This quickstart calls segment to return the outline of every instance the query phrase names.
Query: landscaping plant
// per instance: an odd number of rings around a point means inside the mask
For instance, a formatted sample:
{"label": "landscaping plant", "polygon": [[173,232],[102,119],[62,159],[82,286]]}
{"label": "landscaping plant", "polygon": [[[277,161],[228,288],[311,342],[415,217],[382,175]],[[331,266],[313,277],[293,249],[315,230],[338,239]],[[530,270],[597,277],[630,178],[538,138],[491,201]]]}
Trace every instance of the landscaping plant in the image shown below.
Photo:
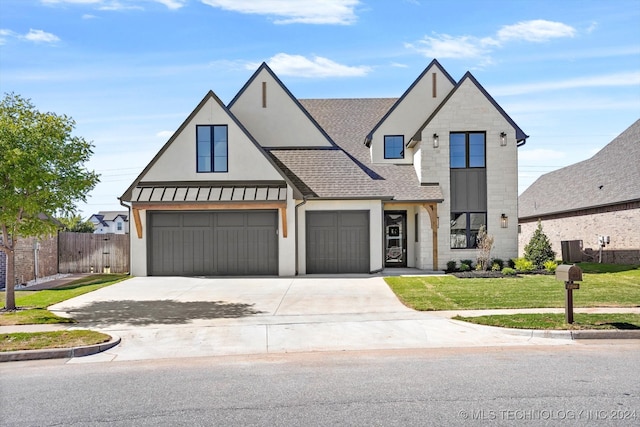
{"label": "landscaping plant", "polygon": [[542,229],[541,221],[538,221],[537,228],[529,242],[524,249],[524,258],[532,262],[535,268],[542,269],[546,261],[555,261],[555,253],[552,249],[549,238],[545,235]]}

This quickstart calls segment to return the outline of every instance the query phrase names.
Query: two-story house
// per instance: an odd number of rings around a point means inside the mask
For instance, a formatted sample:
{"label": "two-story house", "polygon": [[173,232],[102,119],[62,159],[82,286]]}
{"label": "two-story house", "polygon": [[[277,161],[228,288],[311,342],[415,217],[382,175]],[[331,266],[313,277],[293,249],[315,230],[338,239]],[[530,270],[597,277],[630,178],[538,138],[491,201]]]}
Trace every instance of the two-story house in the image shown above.
{"label": "two-story house", "polygon": [[105,234],[109,233],[118,234],[124,234],[129,233],[129,222],[128,218],[129,216],[127,211],[101,211],[96,214],[94,214],[88,219],[94,226],[94,234]]}
{"label": "two-story house", "polygon": [[456,81],[434,59],[399,99],[297,99],[267,65],[263,63],[227,106],[210,91],[122,196],[121,201],[130,203],[135,230],[131,234],[131,270],[134,275],[287,275],[324,273],[371,273],[394,267],[412,267],[429,270],[443,269],[449,260],[476,259],[476,235],[483,224],[495,239],[492,256],[505,259],[517,256],[517,148],[528,138],[469,72]]}

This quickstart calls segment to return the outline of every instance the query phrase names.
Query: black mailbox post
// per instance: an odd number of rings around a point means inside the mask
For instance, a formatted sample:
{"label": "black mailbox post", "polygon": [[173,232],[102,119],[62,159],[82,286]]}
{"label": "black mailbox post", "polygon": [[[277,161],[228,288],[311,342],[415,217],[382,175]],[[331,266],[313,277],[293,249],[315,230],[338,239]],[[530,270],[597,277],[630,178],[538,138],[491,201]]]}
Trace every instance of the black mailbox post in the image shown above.
{"label": "black mailbox post", "polygon": [[565,315],[566,323],[571,324],[573,323],[573,295],[572,293],[574,289],[579,289],[580,287],[579,283],[573,283],[577,281],[582,281],[582,270],[575,265],[559,265],[556,270],[556,279],[565,283],[566,294],[565,297]]}

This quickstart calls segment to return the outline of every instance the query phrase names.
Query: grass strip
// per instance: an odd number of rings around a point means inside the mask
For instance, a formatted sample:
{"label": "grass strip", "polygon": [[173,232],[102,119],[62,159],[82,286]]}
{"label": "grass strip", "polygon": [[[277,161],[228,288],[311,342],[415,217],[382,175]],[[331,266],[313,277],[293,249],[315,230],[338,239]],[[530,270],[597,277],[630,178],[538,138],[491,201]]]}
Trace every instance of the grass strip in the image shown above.
{"label": "grass strip", "polygon": [[[128,278],[128,275],[120,274],[95,274],[79,279],[59,288],[36,291],[16,291],[16,305],[20,308],[15,311],[0,312],[0,326],[35,324],[70,323],[75,323],[72,319],[60,317],[45,309],[49,306],[116,283]],[[3,309],[5,297],[4,292],[0,292],[0,298],[3,302]]]}
{"label": "grass strip", "polygon": [[56,348],[68,348],[98,344],[107,342],[112,338],[108,335],[90,330],[62,330],[64,331],[41,332],[0,334],[0,352],[27,350],[34,350]]}
{"label": "grass strip", "polygon": [[495,315],[472,317],[456,316],[452,319],[483,325],[522,329],[551,330],[612,330],[616,329],[625,330],[640,330],[640,314],[627,313],[613,314],[592,314],[574,313],[574,324],[569,324],[565,323],[565,313],[541,313],[539,314],[529,314]]}

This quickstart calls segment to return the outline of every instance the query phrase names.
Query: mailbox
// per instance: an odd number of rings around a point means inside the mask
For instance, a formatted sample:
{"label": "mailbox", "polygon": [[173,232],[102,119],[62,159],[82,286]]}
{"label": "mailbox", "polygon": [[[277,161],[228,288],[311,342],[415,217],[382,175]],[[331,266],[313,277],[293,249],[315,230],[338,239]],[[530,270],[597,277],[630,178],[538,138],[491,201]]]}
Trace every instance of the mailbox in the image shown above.
{"label": "mailbox", "polygon": [[582,281],[582,270],[575,265],[559,265],[556,269],[556,278],[557,280],[565,282]]}

